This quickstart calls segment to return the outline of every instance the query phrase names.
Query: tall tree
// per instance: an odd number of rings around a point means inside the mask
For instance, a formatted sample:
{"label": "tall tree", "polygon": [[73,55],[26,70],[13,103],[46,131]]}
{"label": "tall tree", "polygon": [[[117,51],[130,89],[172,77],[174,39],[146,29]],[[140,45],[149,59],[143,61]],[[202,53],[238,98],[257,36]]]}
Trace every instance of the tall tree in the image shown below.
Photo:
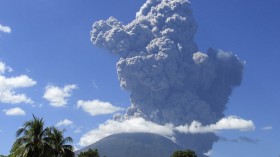
{"label": "tall tree", "polygon": [[171,157],[197,157],[196,153],[194,151],[190,150],[185,150],[187,151],[175,151]]}
{"label": "tall tree", "polygon": [[57,128],[53,127],[49,127],[45,128],[43,118],[38,118],[33,115],[33,119],[24,123],[23,127],[19,129],[16,133],[17,139],[13,145],[11,151],[11,157],[74,157],[73,146],[68,144],[69,143],[73,141],[71,137],[66,137],[65,139],[63,135],[64,131],[65,130],[58,130]]}
{"label": "tall tree", "polygon": [[73,142],[73,139],[70,137],[68,137],[64,138],[63,133],[66,131],[64,130],[58,130],[57,128],[53,127],[52,127],[48,129],[48,134],[47,134],[49,138],[47,139],[49,140],[48,142],[52,148],[54,156],[55,157],[74,157],[73,149],[74,151],[73,145],[67,144]]}
{"label": "tall tree", "polygon": [[21,157],[43,157],[45,153],[46,154],[48,153],[51,148],[49,144],[47,143],[48,139],[47,135],[46,137],[47,130],[48,129],[44,128],[44,123],[43,118],[38,118],[33,115],[33,120],[28,121],[24,123],[23,127],[19,129],[16,133],[17,139],[12,148],[11,153],[12,156],[16,157],[20,156]]}

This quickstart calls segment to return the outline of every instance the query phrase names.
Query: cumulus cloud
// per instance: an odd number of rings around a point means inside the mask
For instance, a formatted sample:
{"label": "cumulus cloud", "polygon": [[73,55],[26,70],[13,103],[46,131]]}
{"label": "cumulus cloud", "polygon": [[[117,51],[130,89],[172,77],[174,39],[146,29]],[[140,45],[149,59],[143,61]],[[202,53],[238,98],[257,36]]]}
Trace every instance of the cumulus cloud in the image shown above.
{"label": "cumulus cloud", "polygon": [[191,133],[195,134],[198,133],[202,133],[217,132],[221,130],[232,130],[247,131],[254,130],[255,128],[253,121],[249,120],[245,120],[235,116],[229,116],[218,121],[217,123],[204,126],[199,122],[198,121],[194,121],[190,124],[192,125],[182,125],[175,128],[178,131],[184,133]]}
{"label": "cumulus cloud", "polygon": [[46,86],[45,88],[45,92],[43,98],[44,98],[50,102],[50,106],[51,105],[55,107],[65,107],[67,103],[69,96],[70,98],[72,94],[72,90],[77,89],[77,85],[73,84],[69,85],[65,85],[65,86],[61,88],[56,86],[50,85]]}
{"label": "cumulus cloud", "polygon": [[77,107],[80,108],[80,107],[86,112],[93,116],[108,114],[110,114],[114,113],[118,111],[125,110],[122,108],[114,106],[109,102],[105,102],[98,100],[87,101],[79,100],[77,103]]}
{"label": "cumulus cloud", "polygon": [[31,87],[35,85],[36,85],[36,81],[35,81],[26,75],[22,75],[13,77],[8,77],[4,76],[4,75],[6,71],[11,72],[12,72],[12,68],[8,66],[4,65],[6,64],[2,62],[0,62],[0,102],[5,103],[12,104],[25,103],[29,104],[34,102],[24,94],[17,94],[16,91],[17,89]]}
{"label": "cumulus cloud", "polygon": [[66,119],[60,121],[54,126],[58,127],[62,127],[69,126],[74,124],[73,121]]}
{"label": "cumulus cloud", "polygon": [[12,30],[11,29],[9,26],[4,26],[0,24],[0,32],[9,33],[11,33]]}
{"label": "cumulus cloud", "polygon": [[24,94],[18,94],[14,91],[19,88],[24,88],[34,86],[36,83],[36,81],[32,80],[32,79],[25,75],[21,75],[21,76],[7,78],[4,76],[0,76],[0,101],[3,103],[17,104],[20,103],[27,103],[29,104],[34,102]]}
{"label": "cumulus cloud", "polygon": [[86,146],[95,142],[103,138],[113,134],[122,133],[152,133],[161,135],[166,137],[172,140],[177,131],[186,134],[206,134],[210,132],[215,132],[225,130],[231,130],[248,131],[254,129],[254,124],[249,120],[245,120],[234,116],[230,116],[220,120],[220,121],[215,124],[213,124],[206,126],[202,126],[200,122],[195,121],[190,125],[180,126],[174,127],[174,125],[172,124],[159,125],[159,124],[149,121],[148,121],[143,118],[137,117],[139,118],[126,119],[122,121],[108,120],[103,124],[99,125],[97,129],[92,130],[82,136],[79,143],[82,146]]}
{"label": "cumulus cloud", "polygon": [[4,113],[9,116],[22,116],[26,115],[25,111],[18,107],[14,108],[8,109],[7,110],[3,110]]}

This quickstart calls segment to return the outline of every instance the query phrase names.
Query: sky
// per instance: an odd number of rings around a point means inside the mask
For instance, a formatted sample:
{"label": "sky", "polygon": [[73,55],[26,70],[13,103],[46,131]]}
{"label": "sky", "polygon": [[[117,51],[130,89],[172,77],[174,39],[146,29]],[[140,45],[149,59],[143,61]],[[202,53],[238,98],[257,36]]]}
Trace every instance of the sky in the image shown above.
{"label": "sky", "polygon": [[[81,139],[90,132],[106,129],[106,124],[119,125],[111,121],[113,114],[117,112],[123,113],[130,104],[129,92],[125,91],[120,88],[116,70],[117,57],[109,53],[104,49],[97,48],[90,42],[90,32],[93,22],[113,16],[124,23],[128,23],[134,19],[136,13],[145,1],[135,1],[124,0],[120,1],[108,0],[97,1],[85,0],[81,1],[75,0],[29,0],[23,1],[9,0],[0,0],[0,150],[0,154],[8,154],[12,144],[15,140],[15,131],[21,127],[24,122],[32,119],[32,114],[44,118],[46,126],[54,125],[67,131],[65,135],[73,138],[75,147],[80,149],[84,146]],[[257,0],[251,0],[247,1],[239,0],[220,1],[216,0],[192,0],[193,14],[198,24],[198,29],[195,39],[200,51],[205,52],[210,47],[230,51],[236,54],[246,62],[242,84],[233,91],[225,113],[229,118],[233,115],[240,117],[246,121],[254,123],[254,127],[246,130],[234,129],[228,129],[216,130],[218,135],[222,137],[213,147],[210,157],[229,157],[268,156],[279,157],[280,133],[279,115],[280,105],[280,83],[279,63],[280,13],[279,7],[280,1],[276,0],[263,1]],[[128,121],[127,124],[148,124],[139,119]],[[148,123],[149,126],[159,130],[164,130],[170,126],[163,127]],[[164,134],[170,134],[168,128]]]}

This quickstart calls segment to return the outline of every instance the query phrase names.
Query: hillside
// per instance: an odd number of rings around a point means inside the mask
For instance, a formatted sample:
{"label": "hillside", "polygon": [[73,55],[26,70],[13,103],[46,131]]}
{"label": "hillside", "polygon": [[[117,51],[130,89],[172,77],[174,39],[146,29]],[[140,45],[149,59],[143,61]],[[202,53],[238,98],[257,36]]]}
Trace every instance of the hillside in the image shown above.
{"label": "hillside", "polygon": [[178,150],[182,150],[183,148],[166,138],[159,135],[154,134],[142,133],[125,133],[121,134],[118,134],[112,135],[102,139],[99,141],[91,145],[76,152],[74,153],[78,154],[81,152],[88,150],[89,148],[94,149],[98,149],[99,151],[101,156],[107,155],[105,156],[108,157],[170,157],[174,151]]}

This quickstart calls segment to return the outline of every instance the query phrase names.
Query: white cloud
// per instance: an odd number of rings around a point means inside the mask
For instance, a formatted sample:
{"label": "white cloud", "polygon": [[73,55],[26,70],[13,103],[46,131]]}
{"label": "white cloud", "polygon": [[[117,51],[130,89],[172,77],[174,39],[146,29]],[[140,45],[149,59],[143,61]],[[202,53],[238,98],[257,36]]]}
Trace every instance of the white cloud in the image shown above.
{"label": "white cloud", "polygon": [[5,63],[1,62],[0,63],[0,73],[1,75],[5,73],[7,69],[8,72],[12,72],[13,71],[11,67],[5,65]]}
{"label": "white cloud", "polygon": [[274,128],[271,126],[265,126],[267,127],[263,127],[262,130],[272,130]]}
{"label": "white cloud", "polygon": [[25,111],[18,107],[14,108],[8,109],[7,110],[3,110],[3,113],[4,111],[6,115],[11,116],[24,116],[26,114]]}
{"label": "white cloud", "polygon": [[163,126],[149,121],[147,121],[142,118],[134,118],[121,122],[120,122],[112,120],[107,120],[104,124],[98,125],[100,126],[96,129],[92,130],[82,136],[79,143],[80,146],[86,146],[95,142],[103,138],[113,134],[122,133],[153,133],[168,137],[173,135],[173,132],[172,125],[167,125]]}
{"label": "white cloud", "polygon": [[1,62],[0,63],[0,74],[4,74],[6,69],[5,64]]}
{"label": "white cloud", "polygon": [[32,79],[25,75],[21,75],[21,76],[7,78],[4,76],[0,75],[0,102],[5,103],[15,104],[22,103],[33,103],[33,101],[24,94],[16,94],[15,90],[19,88],[23,88],[30,87],[36,85],[36,81],[32,80]]}
{"label": "white cloud", "polygon": [[11,72],[13,71],[11,67],[7,66],[5,63],[1,62],[0,63],[0,102],[5,103],[13,104],[24,103],[33,103],[33,101],[24,94],[17,94],[15,91],[16,89],[21,88],[25,88],[30,87],[36,85],[36,81],[33,80],[26,75],[22,75],[14,77],[10,77],[8,78],[4,76],[4,75],[6,71]]}
{"label": "white cloud", "polygon": [[208,59],[208,55],[204,53],[200,52],[195,53],[193,55],[193,59],[197,65],[198,64],[205,62],[204,61]]}
{"label": "white cloud", "polygon": [[73,121],[66,119],[60,121],[54,126],[59,127],[64,126],[68,126],[73,125]]}
{"label": "white cloud", "polygon": [[50,101],[50,105],[54,106],[55,107],[65,107],[67,103],[68,99],[67,98],[71,97],[72,93],[72,90],[77,89],[77,86],[74,84],[70,85],[67,85],[62,88],[51,85],[46,86],[45,91],[43,98],[44,98],[49,101]]}
{"label": "white cloud", "polygon": [[9,33],[11,33],[12,30],[11,29],[9,26],[4,26],[0,24],[0,32]]}
{"label": "white cloud", "polygon": [[209,150],[208,152],[204,153],[204,155],[209,157],[210,156],[213,154],[213,150]]}
{"label": "white cloud", "polygon": [[77,107],[79,108],[81,107],[84,111],[89,113],[90,115],[94,116],[98,115],[109,114],[114,113],[118,111],[124,110],[123,108],[117,107],[112,105],[111,103],[107,102],[103,102],[98,100],[86,101],[79,100],[77,103]]}
{"label": "white cloud", "polygon": [[202,125],[200,122],[194,121],[189,125],[187,124],[183,126],[183,125],[176,127],[175,130],[180,132],[183,133],[194,133],[192,134],[198,133],[202,133],[217,132],[221,130],[232,130],[247,131],[254,130],[255,128],[253,121],[249,120],[245,120],[241,118],[234,116],[228,116],[230,117],[226,117],[220,120],[215,124],[214,124],[203,126]]}
{"label": "white cloud", "polygon": [[203,133],[215,132],[223,130],[233,130],[246,131],[253,130],[255,127],[252,121],[248,120],[245,120],[235,116],[231,116],[224,118],[219,121],[215,124],[208,125],[203,127],[198,121],[193,121],[191,125],[179,126],[175,127],[171,124],[161,125],[148,121],[142,118],[134,118],[122,121],[121,122],[112,120],[108,120],[103,124],[99,125],[99,127],[88,132],[81,137],[79,143],[80,146],[86,146],[95,142],[103,138],[113,134],[124,133],[152,133],[161,135],[166,137],[172,140],[175,132],[179,132],[187,134],[192,133],[192,134]]}

